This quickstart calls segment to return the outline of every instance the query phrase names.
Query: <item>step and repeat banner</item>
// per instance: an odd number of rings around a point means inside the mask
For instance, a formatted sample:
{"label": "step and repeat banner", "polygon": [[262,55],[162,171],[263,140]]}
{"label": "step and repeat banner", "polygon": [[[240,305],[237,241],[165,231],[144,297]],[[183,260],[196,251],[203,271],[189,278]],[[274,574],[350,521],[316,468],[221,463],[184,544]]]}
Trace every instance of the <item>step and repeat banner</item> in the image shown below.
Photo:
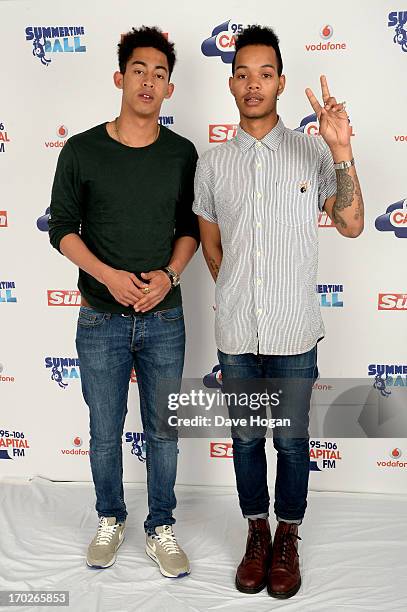
{"label": "step and repeat banner", "polygon": [[[231,1],[198,3],[157,1],[142,6],[126,0],[107,0],[96,7],[91,0],[67,3],[44,1],[1,1],[0,72],[1,76],[0,135],[0,478],[39,476],[57,480],[90,480],[88,410],[81,396],[80,369],[74,342],[80,297],[76,288],[77,272],[73,265],[50,246],[47,234],[50,192],[58,154],[70,136],[113,118],[119,113],[121,94],[114,86],[112,76],[117,66],[116,48],[122,34],[134,26],[157,25],[175,42],[178,59],[173,76],[175,94],[163,107],[160,123],[192,140],[200,153],[235,136],[238,116],[228,85],[236,33],[249,24],[271,25],[280,37],[287,84],[278,109],[286,125],[313,138],[318,134],[318,124],[304,92],[307,86],[319,93],[319,75],[326,74],[333,96],[346,101],[352,128],[352,143],[366,207],[365,232],[357,239],[342,238],[324,213],[319,218],[320,263],[317,290],[326,328],[326,337],[319,345],[320,380],[315,384],[314,401],[335,396],[335,380],[360,379],[384,401],[407,385],[407,277],[404,268],[407,250],[407,85],[407,1],[342,0],[338,5],[321,1],[280,3]],[[389,437],[389,424],[403,436],[397,423],[404,415],[379,412],[376,419],[365,420],[355,408],[354,437],[328,434],[323,425],[310,442],[311,465],[310,484],[312,489],[406,493],[407,443],[403,437]],[[201,380],[206,387],[215,389],[219,381],[214,335],[214,286],[199,250],[182,279],[187,337],[185,376]],[[231,439],[181,439],[178,482],[183,484],[234,485]],[[139,412],[137,381],[133,372],[130,384],[129,407],[123,438],[125,481],[142,481],[145,477],[145,447]],[[270,481],[274,477],[275,451],[268,441]]]}

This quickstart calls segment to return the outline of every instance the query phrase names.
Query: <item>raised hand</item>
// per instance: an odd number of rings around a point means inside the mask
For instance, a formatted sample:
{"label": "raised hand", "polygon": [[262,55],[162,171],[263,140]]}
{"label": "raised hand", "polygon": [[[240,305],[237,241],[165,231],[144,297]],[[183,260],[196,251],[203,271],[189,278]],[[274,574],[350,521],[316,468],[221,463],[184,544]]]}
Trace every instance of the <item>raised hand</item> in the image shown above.
{"label": "raised hand", "polygon": [[324,107],[321,105],[311,89],[307,88],[305,92],[314,111],[317,115],[319,123],[319,132],[331,149],[348,147],[350,143],[351,131],[348,116],[345,109],[345,103],[337,103],[336,99],[330,95],[328,84],[325,76],[321,75],[320,80],[321,84],[322,98]]}

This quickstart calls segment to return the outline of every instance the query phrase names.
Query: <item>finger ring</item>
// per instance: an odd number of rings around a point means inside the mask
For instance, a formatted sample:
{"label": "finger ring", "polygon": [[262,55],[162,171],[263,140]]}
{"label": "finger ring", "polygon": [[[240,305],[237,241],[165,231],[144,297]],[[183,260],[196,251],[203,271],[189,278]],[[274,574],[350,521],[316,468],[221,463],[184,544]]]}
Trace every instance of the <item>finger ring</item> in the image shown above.
{"label": "finger ring", "polygon": [[151,291],[152,290],[148,287],[144,287],[142,290],[142,291],[145,295],[150,293]]}

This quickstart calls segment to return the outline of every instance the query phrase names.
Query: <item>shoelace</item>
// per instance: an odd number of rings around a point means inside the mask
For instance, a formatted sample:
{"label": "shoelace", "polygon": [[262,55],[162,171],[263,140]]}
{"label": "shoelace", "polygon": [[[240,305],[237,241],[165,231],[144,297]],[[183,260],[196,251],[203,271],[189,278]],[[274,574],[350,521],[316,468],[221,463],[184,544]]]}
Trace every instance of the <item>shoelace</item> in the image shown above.
{"label": "shoelace", "polygon": [[159,544],[163,547],[166,553],[170,554],[179,554],[180,550],[171,526],[164,526],[163,530],[160,534],[156,534],[151,537],[157,540]]}
{"label": "shoelace", "polygon": [[109,526],[107,519],[103,516],[100,520],[97,533],[96,545],[108,545],[110,542],[117,528],[117,524]]}
{"label": "shoelace", "polygon": [[260,529],[254,528],[252,532],[250,543],[249,551],[246,555],[247,559],[254,559],[262,557],[262,533]]}
{"label": "shoelace", "polygon": [[282,534],[279,539],[278,556],[278,564],[288,565],[291,560],[293,552],[298,556],[298,552],[295,546],[293,538],[297,538],[295,539],[300,540],[302,539],[296,534],[291,532],[287,532]]}

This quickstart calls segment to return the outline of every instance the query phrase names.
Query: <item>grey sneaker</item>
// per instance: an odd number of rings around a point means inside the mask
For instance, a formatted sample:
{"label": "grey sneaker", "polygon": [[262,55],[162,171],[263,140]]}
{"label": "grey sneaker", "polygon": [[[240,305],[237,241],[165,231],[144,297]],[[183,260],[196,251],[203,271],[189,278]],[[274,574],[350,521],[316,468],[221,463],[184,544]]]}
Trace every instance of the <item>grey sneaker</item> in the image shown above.
{"label": "grey sneaker", "polygon": [[100,517],[97,533],[90,544],[87,553],[87,566],[100,569],[109,567],[115,563],[117,551],[124,539],[125,527],[125,522],[117,523],[115,517]]}
{"label": "grey sneaker", "polygon": [[155,528],[155,535],[146,535],[146,554],[158,564],[161,572],[165,577],[176,578],[187,576],[190,572],[190,567],[188,559],[185,553],[180,547],[177,542],[173,531],[171,525],[163,525]]}

